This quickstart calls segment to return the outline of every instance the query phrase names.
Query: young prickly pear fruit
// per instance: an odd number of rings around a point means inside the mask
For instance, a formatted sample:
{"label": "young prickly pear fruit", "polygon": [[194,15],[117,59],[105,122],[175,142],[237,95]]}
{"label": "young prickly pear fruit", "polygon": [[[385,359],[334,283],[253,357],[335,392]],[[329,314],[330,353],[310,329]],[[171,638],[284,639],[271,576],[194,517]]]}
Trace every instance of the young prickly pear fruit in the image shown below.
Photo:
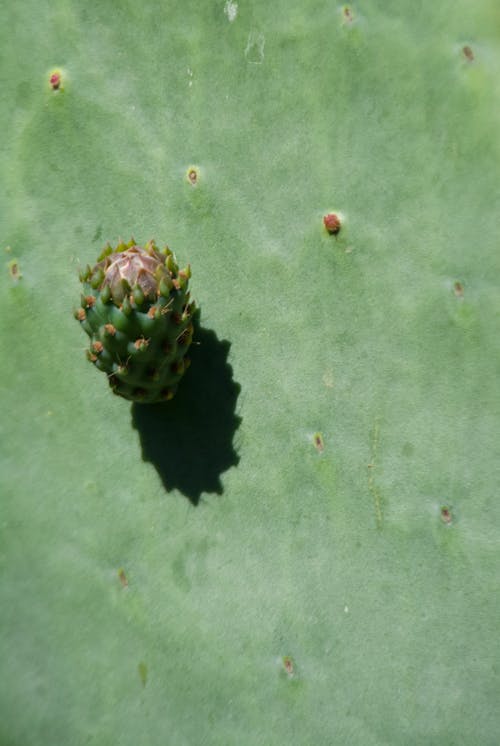
{"label": "young prickly pear fruit", "polygon": [[192,339],[195,304],[190,298],[188,287],[191,274],[190,267],[179,271],[175,256],[166,246],[161,252],[152,240],[143,249],[132,240],[126,244],[121,242],[114,249],[108,245],[102,252],[93,268],[89,266],[79,274],[83,289],[80,306],[73,313],[91,340],[86,356],[98,369],[105,372],[114,393],[133,401],[149,403],[172,399],[179,382],[190,362],[186,355]]}

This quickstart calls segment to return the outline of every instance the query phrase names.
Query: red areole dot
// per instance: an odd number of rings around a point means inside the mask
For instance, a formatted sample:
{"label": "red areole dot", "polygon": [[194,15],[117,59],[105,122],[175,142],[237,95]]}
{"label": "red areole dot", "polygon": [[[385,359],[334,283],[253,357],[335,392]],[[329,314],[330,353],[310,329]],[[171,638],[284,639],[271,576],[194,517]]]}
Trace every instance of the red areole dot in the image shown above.
{"label": "red areole dot", "polygon": [[59,89],[61,82],[61,77],[60,73],[56,72],[52,74],[51,75],[49,81],[52,88],[53,89],[55,90]]}
{"label": "red areole dot", "polygon": [[331,234],[335,235],[340,231],[341,225],[339,217],[334,213],[329,213],[323,217],[323,222],[327,231]]}

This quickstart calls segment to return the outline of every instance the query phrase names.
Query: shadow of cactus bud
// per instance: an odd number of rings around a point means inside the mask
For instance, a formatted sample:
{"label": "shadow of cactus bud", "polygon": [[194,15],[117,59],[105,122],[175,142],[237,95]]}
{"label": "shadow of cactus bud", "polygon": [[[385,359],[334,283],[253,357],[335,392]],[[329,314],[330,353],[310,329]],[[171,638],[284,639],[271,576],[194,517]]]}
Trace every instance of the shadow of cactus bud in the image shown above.
{"label": "shadow of cactus bud", "polygon": [[230,344],[227,340],[219,341],[214,331],[204,329],[195,323],[194,341],[190,351],[191,365],[175,397],[170,401],[157,404],[133,404],[131,409],[133,426],[139,431],[143,459],[153,464],[161,478],[167,492],[177,489],[196,506],[203,492],[222,494],[221,473],[238,464],[239,458],[233,446],[233,439],[242,419],[235,412],[240,386],[233,379],[232,367],[227,362]]}

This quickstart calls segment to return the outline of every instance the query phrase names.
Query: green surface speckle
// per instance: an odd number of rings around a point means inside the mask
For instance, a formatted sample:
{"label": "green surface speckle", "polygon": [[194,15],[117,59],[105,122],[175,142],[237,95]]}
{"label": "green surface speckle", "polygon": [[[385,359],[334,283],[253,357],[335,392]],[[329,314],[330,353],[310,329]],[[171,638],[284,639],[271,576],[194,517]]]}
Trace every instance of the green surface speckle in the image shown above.
{"label": "green surface speckle", "polygon": [[138,670],[141,682],[143,686],[146,686],[148,675],[148,669],[147,664],[141,661],[138,665]]}

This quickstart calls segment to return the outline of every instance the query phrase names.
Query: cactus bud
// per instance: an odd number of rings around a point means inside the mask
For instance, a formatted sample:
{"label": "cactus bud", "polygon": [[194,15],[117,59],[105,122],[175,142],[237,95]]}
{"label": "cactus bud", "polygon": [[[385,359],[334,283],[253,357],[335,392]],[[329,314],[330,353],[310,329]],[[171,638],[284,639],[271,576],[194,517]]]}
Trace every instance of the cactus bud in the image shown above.
{"label": "cactus bud", "polygon": [[[167,246],[161,252],[152,239],[142,249],[133,238],[127,243],[120,241],[115,250],[108,244],[102,251],[94,267],[87,266],[80,274],[83,289],[80,305],[73,314],[90,338],[90,346],[86,354],[95,367],[106,373],[113,392],[127,399],[142,402],[168,401],[174,396],[180,379],[189,364],[186,354],[192,341],[193,328],[189,321],[193,304],[189,299],[190,265],[180,272],[174,255]],[[175,341],[175,326],[179,327]]]}

